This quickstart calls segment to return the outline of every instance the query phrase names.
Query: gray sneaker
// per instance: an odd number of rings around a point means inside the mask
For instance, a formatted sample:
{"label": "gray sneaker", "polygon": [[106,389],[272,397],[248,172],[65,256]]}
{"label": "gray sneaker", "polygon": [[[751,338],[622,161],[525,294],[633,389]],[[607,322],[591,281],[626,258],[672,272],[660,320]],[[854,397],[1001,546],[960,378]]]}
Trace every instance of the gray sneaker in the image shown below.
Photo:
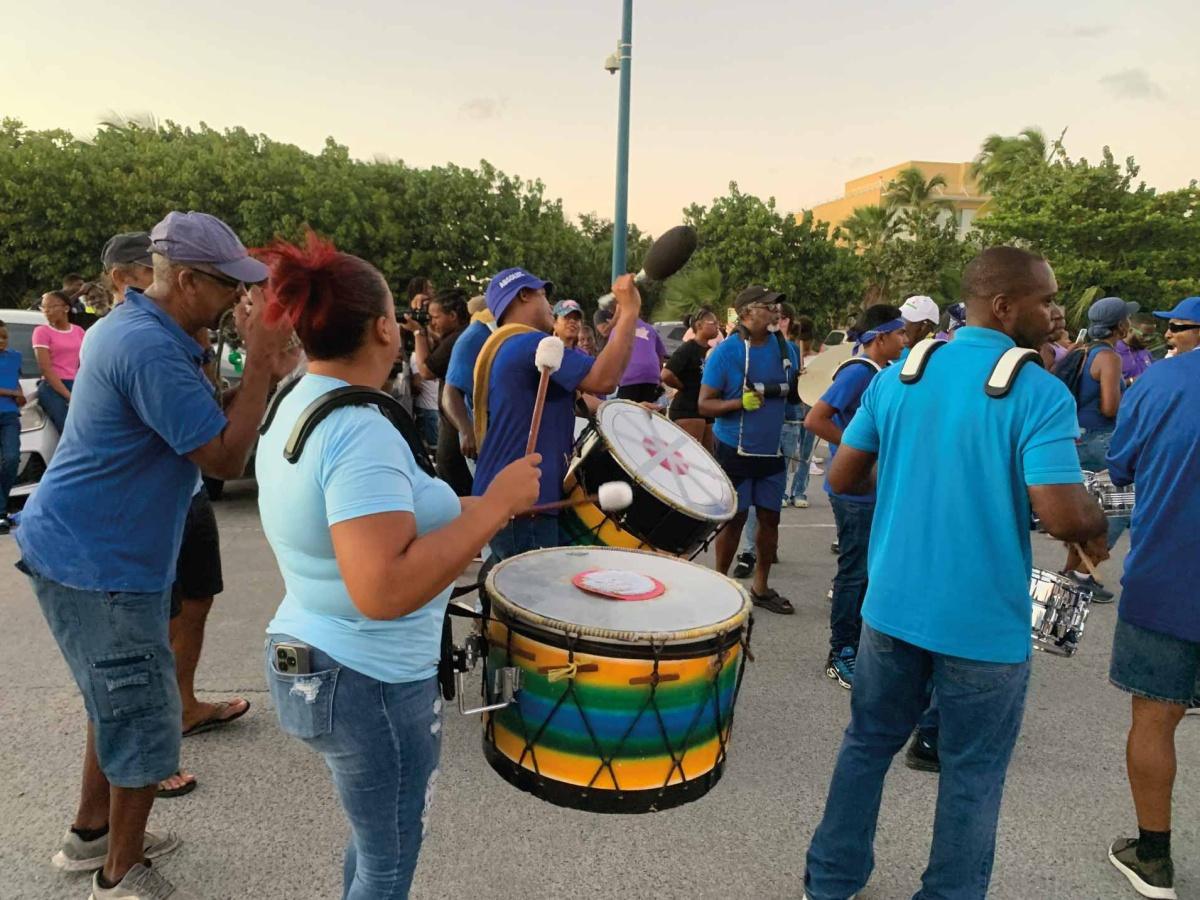
{"label": "gray sneaker", "polygon": [[[107,856],[109,844],[108,834],[91,841],[85,841],[70,829],[64,838],[61,849],[52,857],[52,863],[59,869],[69,872],[95,871],[102,868]],[[180,846],[181,840],[175,832],[168,832],[163,836],[147,830],[144,836],[144,851],[146,858],[153,859],[172,852]]]}
{"label": "gray sneaker", "polygon": [[94,876],[92,890],[89,900],[167,900],[195,900],[195,895],[180,892],[174,885],[156,871],[146,865],[138,864],[130,869],[119,884],[111,888],[104,888],[99,885],[99,872]]}
{"label": "gray sneaker", "polygon": [[1137,853],[1138,839],[1119,839],[1112,844],[1109,851],[1109,859],[1116,868],[1125,875],[1133,887],[1141,896],[1155,900],[1176,900],[1177,896],[1173,886],[1173,863],[1169,857],[1146,861],[1142,860]]}

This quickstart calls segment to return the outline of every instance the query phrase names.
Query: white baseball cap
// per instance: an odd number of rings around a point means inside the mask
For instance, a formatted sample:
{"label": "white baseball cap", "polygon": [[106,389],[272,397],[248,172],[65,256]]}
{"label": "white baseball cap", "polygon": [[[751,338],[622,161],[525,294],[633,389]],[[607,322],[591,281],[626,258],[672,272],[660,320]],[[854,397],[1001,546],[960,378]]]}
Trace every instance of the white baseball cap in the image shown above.
{"label": "white baseball cap", "polygon": [[940,321],[940,312],[936,303],[929,296],[921,295],[915,295],[906,299],[900,308],[902,318],[909,323],[931,322],[935,324]]}

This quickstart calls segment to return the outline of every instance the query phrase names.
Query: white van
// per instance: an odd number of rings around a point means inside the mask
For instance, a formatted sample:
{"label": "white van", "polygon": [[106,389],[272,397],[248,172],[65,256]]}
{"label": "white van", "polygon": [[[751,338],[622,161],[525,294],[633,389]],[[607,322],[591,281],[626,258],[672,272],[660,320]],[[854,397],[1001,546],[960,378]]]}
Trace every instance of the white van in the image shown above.
{"label": "white van", "polygon": [[6,324],[9,338],[9,348],[22,354],[21,387],[28,401],[21,410],[20,461],[17,481],[11,493],[12,498],[28,497],[34,491],[49,463],[57,446],[60,434],[38,405],[36,387],[40,374],[32,345],[32,334],[35,326],[48,324],[42,312],[32,310],[0,309],[0,320]]}

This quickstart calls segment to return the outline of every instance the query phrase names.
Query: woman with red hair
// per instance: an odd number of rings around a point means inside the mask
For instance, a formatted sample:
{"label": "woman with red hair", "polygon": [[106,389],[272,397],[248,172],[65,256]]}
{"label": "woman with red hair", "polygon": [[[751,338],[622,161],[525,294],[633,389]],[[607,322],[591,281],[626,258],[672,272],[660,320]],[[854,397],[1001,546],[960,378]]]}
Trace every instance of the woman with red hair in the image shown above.
{"label": "woman with red hair", "polygon": [[281,728],[324,755],[353,832],[345,856],[343,897],[358,900],[407,897],[422,840],[440,752],[441,706],[436,677],[443,618],[452,583],[497,531],[537,499],[539,479],[536,454],[517,461],[504,470],[483,497],[460,499],[414,455],[404,437],[375,406],[341,406],[319,421],[293,464],[283,452],[297,420],[313,402],[335,389],[353,386],[378,389],[389,375],[401,341],[393,300],[384,278],[374,267],[310,233],[303,247],[277,242],[261,252],[271,271],[267,318],[290,320],[309,360],[307,373],[281,398],[259,443],[256,462],[262,523],[284,579],[287,593],[268,628],[267,677]]}

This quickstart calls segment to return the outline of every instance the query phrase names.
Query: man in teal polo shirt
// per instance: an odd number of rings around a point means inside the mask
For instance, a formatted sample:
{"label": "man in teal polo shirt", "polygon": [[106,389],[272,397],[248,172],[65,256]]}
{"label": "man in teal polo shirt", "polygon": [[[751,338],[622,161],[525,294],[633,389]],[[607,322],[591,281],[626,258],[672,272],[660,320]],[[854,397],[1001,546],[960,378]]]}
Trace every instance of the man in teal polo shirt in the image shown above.
{"label": "man in teal polo shirt", "polygon": [[[1021,367],[1007,396],[990,398],[983,388],[1000,357],[1016,345],[1036,349],[1048,337],[1057,284],[1044,259],[1017,248],[998,247],[985,250],[963,272],[968,321],[952,342],[936,349],[916,383],[902,383],[900,367],[889,367],[873,379],[829,469],[830,486],[841,493],[862,493],[876,480],[877,503],[868,558],[869,583],[851,701],[851,715],[834,772],[823,820],[808,851],[805,890],[809,900],[846,900],[866,886],[873,864],[873,841],[886,771],[920,718],[932,683],[939,697],[941,774],[931,853],[920,896],[973,900],[987,896],[1004,778],[1023,714],[1031,648],[1030,547],[1029,526],[1031,506],[1055,538],[1085,543],[1095,559],[1107,557],[1104,515],[1083,487],[1074,443],[1078,432],[1073,399],[1060,381],[1037,365]],[[945,491],[935,484],[935,472],[968,471],[971,491]],[[922,580],[911,579],[912,560],[931,563]]]}

